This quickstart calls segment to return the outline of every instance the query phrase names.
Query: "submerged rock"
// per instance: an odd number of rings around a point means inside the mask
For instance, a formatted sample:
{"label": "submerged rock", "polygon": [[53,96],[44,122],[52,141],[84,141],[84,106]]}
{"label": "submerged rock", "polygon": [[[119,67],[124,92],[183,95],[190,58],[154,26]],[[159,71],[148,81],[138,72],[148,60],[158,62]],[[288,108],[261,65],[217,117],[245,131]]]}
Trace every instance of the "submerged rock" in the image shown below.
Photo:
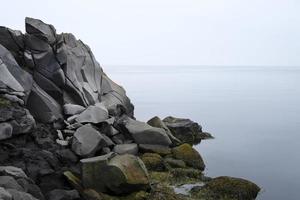
{"label": "submerged rock", "polygon": [[112,153],[102,156],[85,159],[81,160],[82,166],[82,177],[83,187],[93,189],[99,192],[105,192],[117,194],[124,194],[129,193],[134,191],[145,190],[149,188],[149,183],[148,174],[146,169],[143,163],[139,158],[132,155],[127,154],[123,155],[116,155]]}

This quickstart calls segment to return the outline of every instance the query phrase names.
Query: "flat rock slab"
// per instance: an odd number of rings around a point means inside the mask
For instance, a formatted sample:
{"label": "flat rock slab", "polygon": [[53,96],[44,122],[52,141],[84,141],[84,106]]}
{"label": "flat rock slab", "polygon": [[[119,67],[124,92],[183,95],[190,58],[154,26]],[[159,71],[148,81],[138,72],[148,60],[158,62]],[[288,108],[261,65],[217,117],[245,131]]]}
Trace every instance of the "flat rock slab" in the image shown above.
{"label": "flat rock slab", "polygon": [[120,120],[119,124],[131,134],[136,144],[152,144],[168,146],[172,143],[165,131],[164,129],[160,128],[153,127],[149,125],[146,123],[135,120],[128,117],[124,117],[124,118]]}
{"label": "flat rock slab", "polygon": [[121,155],[126,154],[128,154],[137,155],[138,151],[138,145],[134,143],[130,144],[120,144],[115,146],[113,150],[113,152],[114,152]]}
{"label": "flat rock slab", "polygon": [[106,108],[102,105],[101,104],[97,104],[94,106],[90,106],[80,114],[78,116],[76,119],[77,122],[82,123],[99,123],[105,121],[107,118],[108,120],[108,112]]}

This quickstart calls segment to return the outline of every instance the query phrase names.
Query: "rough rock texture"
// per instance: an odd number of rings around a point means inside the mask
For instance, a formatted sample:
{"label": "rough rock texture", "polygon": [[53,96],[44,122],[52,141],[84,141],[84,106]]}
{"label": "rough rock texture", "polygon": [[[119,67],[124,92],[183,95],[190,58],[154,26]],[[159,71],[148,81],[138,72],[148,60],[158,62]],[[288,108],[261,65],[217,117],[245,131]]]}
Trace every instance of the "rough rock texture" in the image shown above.
{"label": "rough rock texture", "polygon": [[138,145],[134,143],[130,144],[121,144],[117,145],[113,148],[113,152],[114,152],[121,155],[125,154],[129,154],[136,155],[138,154]]}
{"label": "rough rock texture", "polygon": [[145,189],[149,188],[149,183],[147,171],[142,161],[138,158],[132,155],[127,154],[123,155],[116,155],[111,153],[106,155],[92,158],[85,159],[81,160],[82,166],[82,181],[85,188],[94,189],[99,192],[112,192],[116,194],[120,194],[129,193],[136,190],[141,189]]}

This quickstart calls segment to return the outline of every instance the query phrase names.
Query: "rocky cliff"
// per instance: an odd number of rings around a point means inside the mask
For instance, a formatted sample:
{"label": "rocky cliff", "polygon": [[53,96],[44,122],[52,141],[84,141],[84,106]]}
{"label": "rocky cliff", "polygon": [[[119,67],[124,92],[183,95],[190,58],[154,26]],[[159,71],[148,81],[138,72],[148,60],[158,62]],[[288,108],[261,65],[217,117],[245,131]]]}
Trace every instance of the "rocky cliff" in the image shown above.
{"label": "rocky cliff", "polygon": [[[191,198],[218,199],[228,198],[233,199],[254,199],[260,189],[253,183],[243,180],[226,177],[211,179],[203,175],[205,164],[200,154],[192,146],[204,139],[211,138],[211,134],[203,132],[199,124],[188,119],[169,117],[162,120],[156,116],[146,123],[134,119],[134,108],[124,89],[109,78],[104,72],[88,46],[68,33],[58,34],[53,26],[36,19],[26,18],[26,33],[0,26],[0,166],[0,199],[47,199],[51,200],[94,199],[183,199]],[[192,182],[204,184],[199,188],[195,187],[189,195],[176,194],[172,187]],[[238,192],[234,189],[239,185]]]}

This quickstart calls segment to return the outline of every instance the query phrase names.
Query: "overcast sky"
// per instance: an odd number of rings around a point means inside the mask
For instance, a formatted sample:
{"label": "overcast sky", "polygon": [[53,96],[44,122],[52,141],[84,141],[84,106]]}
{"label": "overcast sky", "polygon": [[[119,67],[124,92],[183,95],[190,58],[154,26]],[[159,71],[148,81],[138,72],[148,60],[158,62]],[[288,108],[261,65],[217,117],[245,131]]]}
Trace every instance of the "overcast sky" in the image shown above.
{"label": "overcast sky", "polygon": [[300,0],[148,0],[50,0],[46,1],[36,0],[10,0],[1,2],[0,23],[14,29],[24,30],[24,17],[28,16],[40,19],[55,26],[58,32],[72,32],[77,38],[81,39],[91,47],[97,59],[103,66],[108,65],[285,65],[300,65]]}

